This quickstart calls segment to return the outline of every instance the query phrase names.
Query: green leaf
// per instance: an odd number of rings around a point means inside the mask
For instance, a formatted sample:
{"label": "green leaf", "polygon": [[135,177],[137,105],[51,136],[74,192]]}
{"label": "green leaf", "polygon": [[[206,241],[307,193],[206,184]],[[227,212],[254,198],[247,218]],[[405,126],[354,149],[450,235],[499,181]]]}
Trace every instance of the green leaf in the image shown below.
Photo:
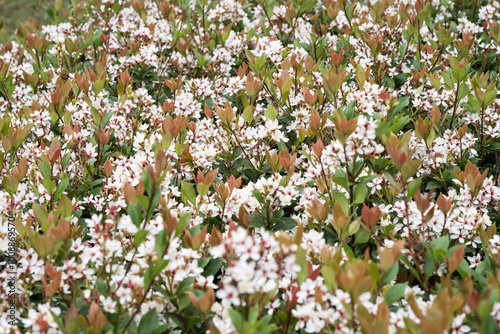
{"label": "green leaf", "polygon": [[420,186],[422,182],[422,178],[416,178],[409,183],[408,188],[408,198],[412,198],[413,196],[420,187]]}
{"label": "green leaf", "polygon": [[62,195],[58,203],[58,209],[61,214],[63,218],[69,217],[72,215],[73,211],[73,206],[72,202],[66,195]]}
{"label": "green leaf", "polygon": [[200,182],[200,183],[197,184],[197,190],[200,195],[201,199],[202,198],[207,194],[209,190],[209,186],[208,186],[205,184]]}
{"label": "green leaf", "polygon": [[199,259],[198,260],[198,267],[205,268],[205,266],[209,263],[211,258],[201,258]]}
{"label": "green leaf", "polygon": [[144,208],[148,208],[149,204],[149,198],[147,196],[143,195],[135,195],[136,200],[140,207]]}
{"label": "green leaf", "polygon": [[359,228],[355,235],[355,243],[358,244],[366,244],[369,240],[371,236],[371,234],[364,228]]}
{"label": "green leaf", "polygon": [[155,250],[157,255],[161,260],[163,257],[163,255],[167,247],[167,240],[166,231],[163,229],[156,235],[155,240]]}
{"label": "green leaf", "polygon": [[264,219],[261,214],[249,214],[249,218],[251,219],[251,224],[250,222],[249,227],[256,228],[265,228],[266,226]]}
{"label": "green leaf", "polygon": [[158,204],[161,198],[161,190],[159,189],[155,189],[155,191],[153,195],[152,195],[153,197],[149,210],[148,214],[147,212],[148,218],[149,219],[150,219]]}
{"label": "green leaf", "polygon": [[347,236],[350,236],[354,234],[359,230],[360,226],[360,219],[357,219],[355,220],[349,224],[348,230],[347,232]]}
{"label": "green leaf", "polygon": [[202,67],[204,66],[206,61],[204,56],[203,55],[198,53],[196,56],[198,63],[199,66]]}
{"label": "green leaf", "polygon": [[397,183],[395,181],[393,177],[390,173],[386,172],[383,172],[384,176],[386,177],[390,184],[391,185],[399,192],[401,192],[401,190]]}
{"label": "green leaf", "polygon": [[366,197],[367,189],[366,185],[364,184],[358,184],[354,189],[353,204],[365,203],[364,202]]}
{"label": "green leaf", "polygon": [[432,249],[428,244],[424,243],[424,245],[426,248],[424,269],[425,277],[428,278],[432,276],[435,270],[436,264],[434,258],[434,253]]}
{"label": "green leaf", "polygon": [[468,262],[464,259],[462,259],[462,261],[458,267],[457,270],[463,279],[471,275],[471,269]]}
{"label": "green leaf", "polygon": [[349,182],[347,178],[345,177],[341,177],[335,176],[337,177],[333,177],[332,180],[333,182],[341,186],[347,190],[349,189]]}
{"label": "green leaf", "polygon": [[191,221],[191,214],[188,212],[184,212],[180,214],[180,217],[177,224],[175,236],[177,236],[181,234]]}
{"label": "green leaf", "polygon": [[89,187],[90,189],[94,188],[102,183],[104,183],[104,180],[102,179],[98,179],[96,180],[95,180],[91,182],[90,183]]}
{"label": "green leaf", "polygon": [[395,262],[393,266],[387,270],[384,277],[383,284],[388,284],[394,279],[395,279],[399,271],[399,262]]}
{"label": "green leaf", "polygon": [[188,277],[186,278],[180,282],[176,291],[176,296],[181,297],[179,296],[185,295],[184,292],[190,289],[192,284],[194,281],[194,277]]}
{"label": "green leaf", "polygon": [[158,259],[157,261],[156,259],[155,274],[157,275],[161,273],[167,266],[168,265],[170,260],[166,259]]}
{"label": "green leaf", "polygon": [[63,169],[67,167],[70,159],[71,155],[72,154],[68,153],[63,157],[62,161],[62,165]]}
{"label": "green leaf", "polygon": [[66,323],[66,329],[63,328],[61,332],[66,333],[80,333],[79,329],[83,327],[84,322],[87,323],[87,320],[81,315],[79,315],[79,316],[70,320]]}
{"label": "green leaf", "polygon": [[[95,95],[97,96],[103,90],[105,81],[101,79],[99,79],[95,81],[92,87],[92,89]],[[100,116],[97,118],[94,117],[94,121],[95,120],[97,125],[100,125]]]}
{"label": "green leaf", "polygon": [[265,202],[263,197],[258,190],[253,190],[251,191],[252,193],[258,201],[259,203],[263,204]]}
{"label": "green leaf", "polygon": [[452,90],[454,87],[453,83],[452,82],[451,78],[447,72],[442,72],[442,76],[448,90]]}
{"label": "green leaf", "polygon": [[450,241],[448,236],[445,236],[438,238],[431,241],[431,244],[434,249],[442,249],[446,251],[448,250]]}
{"label": "green leaf", "polygon": [[[485,306],[486,307],[482,307],[487,310],[484,312],[486,319],[485,318],[483,328],[485,329],[481,332],[484,333],[498,333],[499,329],[496,319],[491,315],[490,316],[487,312],[489,311],[487,307]],[[487,304],[483,304],[481,305],[485,305]]]}
{"label": "green leaf", "polygon": [[400,50],[400,57],[403,58],[405,56],[408,45],[405,43],[404,42],[401,46],[399,52]]}
{"label": "green leaf", "polygon": [[248,316],[248,321],[250,324],[254,324],[256,322],[259,315],[258,306],[256,305],[251,308],[249,313]]}
{"label": "green leaf", "polygon": [[385,295],[386,302],[388,306],[390,306],[397,301],[403,297],[406,287],[408,283],[399,283],[390,287],[387,291]]}
{"label": "green leaf", "polygon": [[152,282],[154,278],[154,274],[153,267],[151,266],[149,267],[148,267],[144,274],[144,290],[145,292],[148,290],[149,286]]}
{"label": "green leaf", "polygon": [[45,207],[35,202],[34,202],[32,207],[35,215],[35,217],[39,219],[41,223],[43,223],[47,220],[48,216],[48,215],[47,211]]}
{"label": "green leaf", "polygon": [[299,150],[299,153],[303,154],[315,169],[316,167],[313,161],[308,153],[302,150]]}
{"label": "green leaf", "polygon": [[[101,117],[99,113],[95,107],[91,107],[91,113],[93,117],[95,124],[99,126],[101,121]],[[96,85],[93,86],[96,87]],[[95,94],[98,95],[98,93]]]}
{"label": "green leaf", "polygon": [[194,326],[202,322],[203,320],[204,319],[200,316],[192,316],[190,317],[189,317],[187,322],[188,324],[188,328],[192,328]]}
{"label": "green leaf", "polygon": [[51,310],[50,311],[54,320],[58,326],[61,331],[64,332],[64,328],[65,328],[63,323],[60,317],[57,315]]}
{"label": "green leaf", "polygon": [[430,243],[432,247],[433,251],[433,257],[436,262],[443,262],[445,258],[449,258],[449,257],[458,246],[458,245],[449,249],[449,238],[448,236],[444,236],[434,240]]}
{"label": "green leaf", "polygon": [[243,333],[244,323],[245,325],[245,323],[243,315],[236,310],[232,309],[229,309],[228,312],[233,324],[235,327],[238,333]]}
{"label": "green leaf", "polygon": [[305,250],[301,247],[299,246],[296,252],[296,264],[300,266],[301,270],[297,273],[297,279],[300,285],[307,278],[308,272],[308,262],[306,259],[306,254]]}
{"label": "green leaf", "polygon": [[127,208],[127,211],[133,222],[137,227],[139,227],[143,220],[143,217],[141,211],[138,206],[133,204],[129,204]]}
{"label": "green leaf", "polygon": [[64,191],[67,187],[69,183],[69,178],[64,178],[66,179],[61,180],[57,186],[54,195],[54,201],[57,201],[60,197]]}
{"label": "green leaf", "polygon": [[109,121],[113,114],[113,112],[108,112],[103,118],[103,119],[101,123],[102,128],[104,128]]}
{"label": "green leaf", "polygon": [[287,178],[288,177],[284,176],[280,179],[279,184],[279,186],[284,187],[286,186]]}
{"label": "green leaf", "polygon": [[254,113],[254,109],[252,105],[248,105],[248,106],[244,108],[243,113],[243,117],[245,121],[249,124],[251,124],[253,120]]}
{"label": "green leaf", "polygon": [[138,327],[137,332],[143,334],[152,334],[157,331],[157,329],[159,326],[159,320],[156,308],[153,308],[144,315],[141,319]]}
{"label": "green leaf", "polygon": [[276,118],[278,113],[274,106],[270,105],[269,105],[265,111],[264,114],[265,117],[274,121]]}
{"label": "green leaf", "polygon": [[97,279],[96,281],[96,285],[98,293],[101,294],[106,294],[107,289],[106,284],[102,279]]}
{"label": "green leaf", "polygon": [[222,265],[222,261],[223,262],[221,258],[213,258],[209,260],[208,264],[204,267],[204,272],[201,274],[205,277],[212,276],[210,275],[215,275],[220,269]]}
{"label": "green leaf", "polygon": [[491,85],[491,88],[486,91],[485,94],[485,99],[484,104],[486,108],[488,106],[496,99],[497,95],[497,91],[494,85]]}
{"label": "green leaf", "polygon": [[134,245],[136,248],[144,241],[147,236],[149,232],[148,230],[141,229],[134,235],[134,239],[133,241]]}
{"label": "green leaf", "polygon": [[173,324],[169,323],[168,324],[164,324],[156,328],[151,334],[160,334],[164,333],[167,329],[173,326]]}
{"label": "green leaf", "polygon": [[410,98],[406,96],[398,99],[398,103],[394,109],[393,112],[393,114],[399,114],[403,109],[405,107],[408,105],[409,101]]}
{"label": "green leaf", "polygon": [[[143,181],[144,188],[149,196],[151,196],[153,189],[154,181],[152,176],[150,173],[149,169],[145,169],[141,177],[142,183]],[[147,206],[143,207],[146,208]]]}
{"label": "green leaf", "polygon": [[408,269],[413,275],[422,285],[424,284],[418,272],[417,271],[410,262],[405,256],[401,256],[400,259],[408,268]]}
{"label": "green leaf", "polygon": [[351,101],[346,107],[343,112],[346,117],[348,120],[352,119],[355,115],[355,109],[356,101]]}
{"label": "green leaf", "polygon": [[418,87],[415,92],[415,96],[417,97],[422,93],[424,86],[425,85],[422,85]]}
{"label": "green leaf", "polygon": [[304,0],[301,4],[299,10],[299,15],[303,13],[307,12],[311,10],[316,6],[317,2],[317,0]]}
{"label": "green leaf", "polygon": [[344,212],[345,213],[349,212],[349,203],[345,195],[341,192],[337,190],[334,190],[334,197],[335,201],[339,203],[341,207]]}
{"label": "green leaf", "polygon": [[278,230],[286,231],[291,230],[297,226],[297,222],[293,219],[289,217],[283,217],[285,218],[281,218],[281,220],[275,224],[274,223],[273,230],[276,231],[280,231]]}
{"label": "green leaf", "polygon": [[112,9],[115,13],[116,14],[118,14],[121,7],[120,3],[118,2],[117,2],[111,7]]}
{"label": "green leaf", "polygon": [[[42,183],[42,184],[49,194],[53,192],[54,191],[56,187],[56,183],[53,181],[49,179],[44,179]],[[9,191],[9,187],[8,189],[9,184],[7,182],[7,184],[5,187],[7,191]],[[14,190],[14,193],[17,188],[17,184],[16,187]],[[17,181],[15,178],[14,180],[17,182]]]}
{"label": "green leaf", "polygon": [[460,84],[458,92],[458,101],[462,100],[469,92],[469,87],[467,83],[466,82],[462,82],[464,83]]}
{"label": "green leaf", "polygon": [[13,176],[9,175],[5,175],[4,178],[3,185],[5,189],[9,194],[12,198],[17,191],[17,189],[19,184],[17,179]]}
{"label": "green leaf", "polygon": [[51,177],[51,171],[49,165],[43,162],[40,162],[39,164],[39,168],[42,175],[44,179],[50,179]]}
{"label": "green leaf", "polygon": [[182,180],[181,185],[181,196],[184,203],[186,203],[186,199],[190,201],[193,205],[196,205],[196,193],[194,187],[190,184]]}
{"label": "green leaf", "polygon": [[401,114],[394,118],[392,119],[390,124],[390,133],[388,133],[389,137],[391,132],[395,134],[399,132],[405,125],[409,123],[410,120],[408,116],[405,116],[401,117]]}
{"label": "green leaf", "polygon": [[401,174],[404,180],[407,180],[415,174],[421,164],[421,160],[409,160],[404,163],[401,167]]}
{"label": "green leaf", "polygon": [[335,275],[335,271],[329,266],[325,265],[321,267],[321,273],[324,278],[325,283],[331,292],[332,291],[334,290],[336,286]]}
{"label": "green leaf", "polygon": [[377,175],[370,175],[366,176],[363,176],[359,178],[358,182],[361,183],[365,184],[372,181],[379,176]]}

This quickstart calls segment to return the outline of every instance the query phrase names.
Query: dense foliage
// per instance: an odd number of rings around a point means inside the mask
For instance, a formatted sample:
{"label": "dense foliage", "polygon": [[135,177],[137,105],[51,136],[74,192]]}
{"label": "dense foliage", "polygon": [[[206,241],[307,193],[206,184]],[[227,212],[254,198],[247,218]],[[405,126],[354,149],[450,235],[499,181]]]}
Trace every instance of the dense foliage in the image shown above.
{"label": "dense foliage", "polygon": [[[52,25],[38,26],[36,22],[19,28],[15,40],[0,46],[0,179],[1,301],[5,315],[12,300],[7,297],[11,284],[7,258],[15,251],[18,257],[15,285],[18,324],[13,327],[6,316],[0,320],[0,333],[372,333],[496,333],[500,322],[500,238],[498,233],[500,194],[500,101],[499,97],[500,3],[495,0],[366,0],[218,0],[98,0],[74,2],[70,6],[58,1],[48,12]],[[15,221],[15,233],[9,229],[9,217]]]}

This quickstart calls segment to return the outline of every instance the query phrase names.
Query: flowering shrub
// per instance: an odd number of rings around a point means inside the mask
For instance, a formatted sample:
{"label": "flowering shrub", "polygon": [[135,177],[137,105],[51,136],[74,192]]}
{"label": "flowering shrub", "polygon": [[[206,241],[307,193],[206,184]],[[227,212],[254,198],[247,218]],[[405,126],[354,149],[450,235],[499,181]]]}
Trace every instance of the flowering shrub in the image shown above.
{"label": "flowering shrub", "polygon": [[[342,0],[171,0],[94,0],[63,6],[59,0],[49,13],[52,25],[21,25],[14,41],[0,46],[1,230],[1,333],[416,333],[496,333],[500,322],[500,240],[498,233],[500,194],[500,100],[497,96],[500,46],[499,1],[395,0],[362,1]],[[9,260],[16,249],[17,263],[14,282]],[[10,305],[16,305],[16,319],[7,316]]]}

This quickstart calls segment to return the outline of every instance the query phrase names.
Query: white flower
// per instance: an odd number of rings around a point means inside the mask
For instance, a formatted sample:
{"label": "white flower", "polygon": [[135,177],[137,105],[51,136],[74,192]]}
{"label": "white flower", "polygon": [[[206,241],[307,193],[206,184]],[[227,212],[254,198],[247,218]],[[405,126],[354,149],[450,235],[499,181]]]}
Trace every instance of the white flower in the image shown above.
{"label": "white flower", "polygon": [[117,303],[114,301],[113,301],[111,297],[109,297],[105,298],[104,296],[100,295],[99,298],[103,306],[104,311],[110,313],[114,313]]}
{"label": "white flower", "polygon": [[116,292],[116,296],[119,298],[120,302],[122,305],[132,301],[132,297],[131,295],[132,293],[131,289],[120,286]]}

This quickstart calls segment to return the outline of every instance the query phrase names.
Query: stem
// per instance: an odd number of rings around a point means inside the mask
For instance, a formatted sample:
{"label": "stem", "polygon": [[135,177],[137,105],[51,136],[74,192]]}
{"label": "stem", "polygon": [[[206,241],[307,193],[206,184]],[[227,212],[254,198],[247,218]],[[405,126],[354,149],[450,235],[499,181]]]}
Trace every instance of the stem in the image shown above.
{"label": "stem", "polygon": [[451,129],[456,113],[458,101],[458,93],[460,85],[460,82],[457,82],[457,86],[455,94],[455,98],[453,112],[448,129]]}
{"label": "stem", "polygon": [[420,27],[420,22],[417,18],[417,28],[418,50],[418,59],[420,63],[422,57],[421,56],[421,44]]}
{"label": "stem", "polygon": [[290,306],[289,309],[287,313],[287,319],[284,330],[284,333],[287,334],[289,331],[291,317],[291,313],[292,309]]}
{"label": "stem", "polygon": [[2,87],[6,98],[9,105],[10,106],[12,106],[12,103],[11,103],[9,95],[6,88],[4,84],[2,82]]}
{"label": "stem", "polygon": [[257,170],[257,168],[255,167],[247,154],[247,153],[243,148],[240,141],[239,140],[238,136],[235,134],[234,130],[229,127],[229,124],[227,128],[227,129],[235,138],[238,145],[242,151],[245,156],[245,157],[252,167],[253,169]]}
{"label": "stem", "polygon": [[38,52],[39,51],[35,49],[35,53],[38,66],[39,70],[42,71],[41,64]]}
{"label": "stem", "polygon": [[[353,181],[351,173],[349,169],[349,165],[348,160],[346,149],[346,145],[344,142],[344,155],[346,163],[346,170],[349,182],[350,183],[349,188],[349,199],[350,203],[349,208],[349,215],[352,216],[353,195]],[[352,160],[355,161],[355,159]]]}
{"label": "stem", "polygon": [[463,158],[462,145],[462,138],[464,137],[460,137],[460,156],[459,167],[461,168]]}
{"label": "stem", "polygon": [[96,170],[97,169],[98,169],[100,165],[101,155],[100,144],[98,140],[98,156],[95,167],[94,168],[92,172],[91,178],[91,182],[93,181]]}
{"label": "stem", "polygon": [[[324,170],[324,168],[320,160],[321,169],[321,173],[323,177],[325,184],[326,189],[327,187],[328,194],[331,202],[333,203],[333,199],[329,182],[328,183],[328,179]],[[320,231],[321,233],[321,229],[320,227]]]}
{"label": "stem", "polygon": [[204,6],[202,6],[202,27],[205,33],[205,15]]}
{"label": "stem", "polygon": [[281,109],[281,105],[276,99],[267,86],[264,80],[263,83],[263,87],[269,95],[273,101],[273,102],[278,108],[278,113]]}
{"label": "stem", "polygon": [[354,312],[355,314],[355,304],[353,296],[351,294],[351,306],[352,310],[351,325],[353,332],[356,333],[357,326],[356,324],[355,317]]}
{"label": "stem", "polygon": [[474,0],[473,3],[473,7],[472,20],[474,23],[476,14],[477,10],[477,6],[478,8],[477,4],[478,0]]}
{"label": "stem", "polygon": [[266,17],[270,28],[274,27],[273,26],[272,21],[271,23],[271,19],[267,13],[264,2],[259,2]]}
{"label": "stem", "polygon": [[432,70],[439,60],[444,50],[444,45],[441,45],[441,48],[435,60],[430,68],[430,70]]}
{"label": "stem", "polygon": [[[354,179],[349,169],[349,165],[348,160],[346,149],[346,145],[344,142],[344,154],[346,162],[346,169],[349,182],[349,220],[351,220],[353,216],[353,206],[354,194],[353,189],[354,183]],[[352,235],[351,238],[350,243],[353,249],[355,248],[355,235]],[[353,164],[356,159],[356,154],[353,159]],[[354,308],[353,311],[354,313]]]}
{"label": "stem", "polygon": [[[406,188],[406,184],[404,184],[403,187],[403,192],[405,208],[406,221],[409,222],[409,207],[407,198],[406,193],[407,192]],[[404,219],[403,220],[404,222]],[[411,233],[411,230],[410,231]]]}
{"label": "stem", "polygon": [[479,154],[480,158],[479,165],[480,163],[480,169],[482,166],[484,161],[483,152],[484,134],[483,135],[484,111],[484,102],[482,105],[481,112],[480,125],[479,134],[480,146],[480,150]]}
{"label": "stem", "polygon": [[488,63],[488,62],[483,61],[486,59],[486,52],[490,50],[486,48],[485,48],[482,53],[481,67],[479,73],[482,73],[486,67]]}
{"label": "stem", "polygon": [[343,7],[344,12],[347,19],[350,30],[351,31],[352,31],[352,27],[351,20],[347,14],[346,7],[347,9],[347,2],[348,1],[344,2]]}
{"label": "stem", "polygon": [[496,177],[494,178],[497,178],[499,174],[499,169],[500,165],[499,167],[498,151],[495,151],[495,173]]}
{"label": "stem", "polygon": [[[150,209],[152,205],[153,198],[156,191],[156,184],[153,184],[152,195],[151,193],[150,199],[148,204],[148,208],[146,212],[146,218],[141,228],[142,229],[144,229],[150,218],[149,213]],[[127,266],[125,273],[122,277],[126,277],[131,268],[132,264],[137,253],[137,248],[135,248],[133,255],[130,261]],[[123,281],[123,280],[118,283],[117,290],[121,285]]]}
{"label": "stem", "polygon": [[[137,315],[140,310],[141,305],[143,304],[149,291],[152,287],[156,277],[156,274],[153,274],[153,277],[144,294],[141,300],[137,306],[136,309],[132,315],[130,319],[125,327],[122,332],[122,334],[124,334],[136,315]],[[166,254],[168,247],[167,247],[163,253],[162,258]]]}
{"label": "stem", "polygon": [[403,62],[405,58],[408,51],[408,47],[407,47],[404,54],[403,53],[403,57],[401,59],[400,63],[398,67],[401,72],[402,68]]}

